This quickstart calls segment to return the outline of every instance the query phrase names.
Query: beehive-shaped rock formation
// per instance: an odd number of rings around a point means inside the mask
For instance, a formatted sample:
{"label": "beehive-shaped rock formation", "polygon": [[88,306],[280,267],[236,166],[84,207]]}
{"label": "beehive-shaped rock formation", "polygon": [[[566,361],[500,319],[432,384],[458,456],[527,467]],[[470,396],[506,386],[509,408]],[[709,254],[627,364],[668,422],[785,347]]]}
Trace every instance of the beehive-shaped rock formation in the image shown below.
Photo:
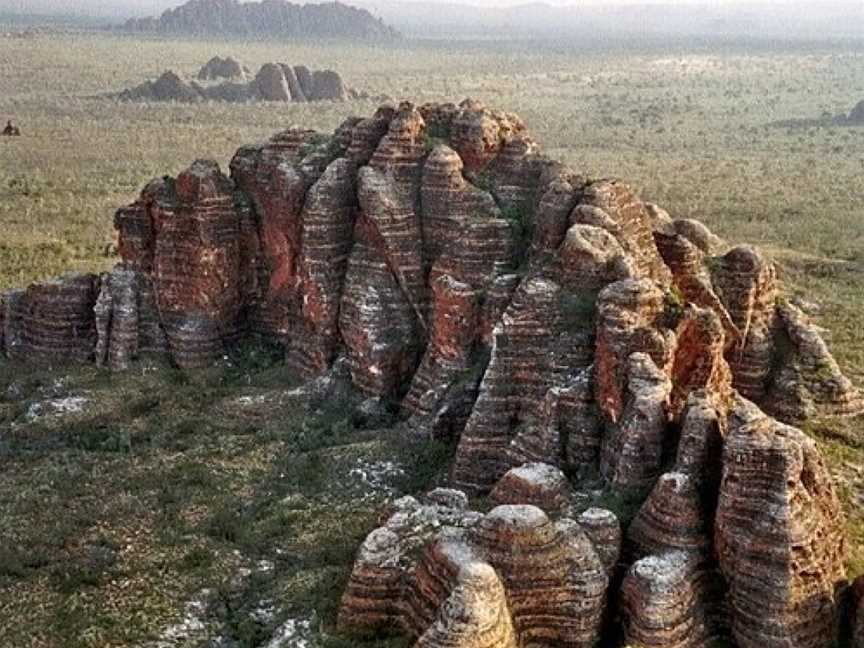
{"label": "beehive-shaped rock formation", "polygon": [[[864,410],[862,396],[833,360],[816,327],[784,300],[772,262],[750,246],[728,247],[696,221],[675,219],[616,180],[590,180],[543,156],[519,117],[467,101],[460,104],[384,105],[369,118],[347,118],[331,136],[296,127],[237,151],[226,175],[215,162],[198,161],[176,177],[154,180],[115,218],[122,262],[108,274],[69,277],[2,294],[1,347],[13,361],[93,361],[120,371],[152,352],[190,369],[214,363],[245,335],[261,335],[284,346],[286,363],[309,380],[339,366],[364,396],[402,407],[401,433],[458,440],[450,482],[467,493],[489,497],[497,507],[485,514],[467,510],[463,493],[435,491],[423,505],[411,499],[395,502],[388,522],[365,540],[343,601],[339,626],[346,632],[402,631],[423,646],[593,646],[608,619],[633,645],[690,647],[729,637],[740,647],[826,648],[832,641],[845,578],[842,515],[828,472],[813,441],[787,423],[816,415],[853,415]],[[275,76],[308,95],[316,76],[300,66]],[[608,501],[620,516],[596,506]]]}
{"label": "beehive-shaped rock formation", "polygon": [[[593,646],[600,638],[609,580],[606,566],[589,533],[571,518],[552,519],[541,509],[532,505],[500,505],[485,515],[437,504],[433,500],[424,505],[410,498],[400,500],[391,519],[368,536],[361,549],[340,608],[339,625],[343,631],[365,634],[395,629],[418,638],[417,646],[567,646]],[[617,553],[606,560],[617,560]]]}

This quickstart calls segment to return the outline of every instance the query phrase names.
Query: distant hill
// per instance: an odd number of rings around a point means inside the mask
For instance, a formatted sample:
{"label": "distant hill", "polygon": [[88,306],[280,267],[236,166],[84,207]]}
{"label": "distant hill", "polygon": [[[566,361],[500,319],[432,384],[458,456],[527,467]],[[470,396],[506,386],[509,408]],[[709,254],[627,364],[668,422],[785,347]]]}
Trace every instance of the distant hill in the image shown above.
{"label": "distant hill", "polygon": [[779,40],[819,40],[837,38],[861,40],[864,36],[864,3],[860,0],[760,0],[723,4],[711,0],[680,2],[625,0],[585,2],[581,0],[550,2],[512,0],[503,6],[491,6],[482,0],[456,0],[432,2],[420,0],[349,0],[354,4],[365,7],[409,37],[433,38],[442,37],[500,38],[517,37],[578,37],[592,40],[624,40],[630,43],[633,36],[642,38],[685,37],[772,39]]}
{"label": "distant hill", "polygon": [[158,18],[137,18],[126,21],[122,28],[128,31],[170,34],[286,39],[297,38],[337,38],[371,40],[392,40],[400,37],[398,32],[370,14],[367,10],[349,6],[338,2],[300,5],[281,0],[242,3],[237,0],[190,0],[179,7],[167,10]]}

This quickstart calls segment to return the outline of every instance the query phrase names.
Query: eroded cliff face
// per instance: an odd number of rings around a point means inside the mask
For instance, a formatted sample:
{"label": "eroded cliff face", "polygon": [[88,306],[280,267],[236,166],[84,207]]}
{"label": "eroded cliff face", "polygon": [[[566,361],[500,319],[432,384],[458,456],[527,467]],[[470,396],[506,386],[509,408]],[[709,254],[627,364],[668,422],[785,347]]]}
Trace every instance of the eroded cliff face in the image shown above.
{"label": "eroded cliff face", "polygon": [[[366,538],[343,600],[339,623],[345,633],[399,632],[415,638],[418,646],[590,646],[617,633],[630,645],[697,647],[722,638],[742,647],[822,647],[832,643],[845,578],[841,512],[829,475],[814,444],[789,424],[814,415],[864,412],[862,396],[842,373],[812,323],[781,298],[774,265],[753,247],[730,248],[697,221],[674,219],[617,180],[589,180],[542,155],[517,116],[466,103],[383,106],[370,118],[348,118],[330,137],[296,127],[236,153],[226,175],[214,162],[198,161],[176,178],[157,179],[115,217],[122,261],[111,273],[68,277],[2,295],[2,346],[9,358],[39,362],[90,360],[119,371],[152,352],[188,369],[213,364],[241,336],[260,335],[283,344],[286,362],[310,380],[338,361],[364,395],[402,408],[401,431],[456,441],[450,489],[396,502],[387,523]],[[637,506],[632,520],[585,504],[598,489]],[[488,496],[489,511],[470,511],[467,495]]]}

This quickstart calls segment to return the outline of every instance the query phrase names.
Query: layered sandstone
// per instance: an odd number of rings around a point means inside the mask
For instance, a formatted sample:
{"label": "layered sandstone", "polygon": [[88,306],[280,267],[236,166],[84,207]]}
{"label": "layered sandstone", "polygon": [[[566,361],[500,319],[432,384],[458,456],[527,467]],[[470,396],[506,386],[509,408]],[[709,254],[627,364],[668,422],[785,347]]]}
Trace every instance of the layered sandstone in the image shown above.
{"label": "layered sandstone", "polygon": [[740,398],[731,414],[723,451],[723,470],[715,532],[715,542],[720,568],[729,587],[729,601],[732,615],[731,630],[734,641],[744,648],[760,646],[825,646],[835,634],[838,623],[838,602],[845,579],[845,540],[840,522],[842,514],[829,473],[814,441],[796,429],[773,420],[751,403]]}
{"label": "layered sandstone", "polygon": [[99,281],[97,276],[85,274],[75,274],[32,285],[26,289],[7,292],[2,298],[3,314],[2,321],[3,333],[0,337],[7,357],[14,360],[48,365],[56,363],[92,361],[96,339],[96,320],[94,309],[98,293]]}
{"label": "layered sandstone", "polygon": [[[215,162],[198,160],[177,176],[156,179],[115,216],[121,263],[103,276],[73,276],[0,295],[0,345],[15,361],[90,361],[121,371],[151,352],[189,369],[218,363],[243,336],[262,336],[283,346],[286,362],[299,375],[313,380],[337,370],[370,403],[400,411],[399,434],[451,439],[457,452],[447,478],[462,491],[444,490],[392,502],[386,523],[365,540],[344,597],[338,623],[345,633],[398,632],[425,646],[593,646],[613,627],[632,645],[694,647],[730,637],[738,646],[828,647],[834,636],[844,578],[843,520],[836,495],[815,443],[786,423],[818,415],[854,415],[864,409],[860,393],[835,363],[817,327],[784,299],[773,263],[751,246],[729,247],[696,221],[673,218],[617,180],[589,180],[542,155],[520,118],[467,100],[461,104],[384,105],[369,118],[348,118],[329,136],[296,126],[236,152],[227,176]],[[315,73],[286,66],[274,71],[275,92],[314,95]],[[489,497],[489,513],[468,510],[466,494]]]}
{"label": "layered sandstone", "polygon": [[361,634],[396,629],[417,638],[416,646],[592,646],[599,640],[609,579],[606,567],[590,536],[572,518],[553,519],[534,505],[501,505],[484,515],[440,505],[431,499],[426,505],[410,499],[400,500],[392,517],[379,529],[372,532],[363,544],[340,607],[339,625],[342,630]]}

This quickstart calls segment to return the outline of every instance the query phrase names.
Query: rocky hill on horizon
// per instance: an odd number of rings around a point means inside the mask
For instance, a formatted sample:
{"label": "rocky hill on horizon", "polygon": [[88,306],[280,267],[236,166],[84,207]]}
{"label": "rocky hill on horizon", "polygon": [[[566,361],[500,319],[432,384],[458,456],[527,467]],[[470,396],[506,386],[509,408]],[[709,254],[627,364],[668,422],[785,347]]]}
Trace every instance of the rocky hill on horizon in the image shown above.
{"label": "rocky hill on horizon", "polygon": [[337,2],[299,5],[283,0],[268,0],[242,3],[237,0],[188,0],[185,4],[165,11],[159,17],[135,18],[126,21],[120,28],[125,31],[166,35],[211,36],[278,39],[319,38],[387,41],[400,38],[399,32],[372,15],[369,11]]}

